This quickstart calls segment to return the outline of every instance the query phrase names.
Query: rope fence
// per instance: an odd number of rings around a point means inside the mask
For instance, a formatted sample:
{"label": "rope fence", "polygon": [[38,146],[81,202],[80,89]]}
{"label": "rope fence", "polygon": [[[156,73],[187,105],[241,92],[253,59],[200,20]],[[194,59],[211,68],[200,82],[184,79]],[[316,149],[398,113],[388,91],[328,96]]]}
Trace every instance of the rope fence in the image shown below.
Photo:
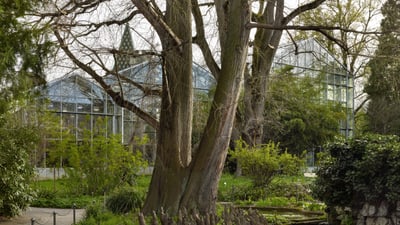
{"label": "rope fence", "polygon": [[[51,213],[49,213],[49,217],[42,219],[31,218],[30,223],[31,221],[30,225],[51,225],[51,220],[52,222],[53,220],[52,225],[57,225],[57,218],[60,217],[66,217],[71,216],[72,218],[72,224],[76,224],[76,205],[74,204],[72,209],[64,213],[62,213],[54,211]],[[61,225],[65,225],[63,224],[58,224]]]}

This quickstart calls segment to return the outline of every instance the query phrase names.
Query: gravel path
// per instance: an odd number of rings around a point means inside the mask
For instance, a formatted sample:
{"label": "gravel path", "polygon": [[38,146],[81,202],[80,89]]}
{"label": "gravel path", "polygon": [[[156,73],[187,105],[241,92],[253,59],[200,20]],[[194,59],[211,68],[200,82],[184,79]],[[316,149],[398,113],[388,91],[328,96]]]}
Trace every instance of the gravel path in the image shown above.
{"label": "gravel path", "polygon": [[[44,208],[40,208],[30,207],[24,212],[20,216],[12,218],[13,219],[0,220],[0,225],[54,225],[54,214],[56,215],[55,217],[56,221],[55,225],[69,225],[73,224],[73,209],[64,209]],[[83,218],[84,214],[84,209],[76,209],[75,214],[76,222]],[[35,222],[32,222],[32,218],[34,218]]]}

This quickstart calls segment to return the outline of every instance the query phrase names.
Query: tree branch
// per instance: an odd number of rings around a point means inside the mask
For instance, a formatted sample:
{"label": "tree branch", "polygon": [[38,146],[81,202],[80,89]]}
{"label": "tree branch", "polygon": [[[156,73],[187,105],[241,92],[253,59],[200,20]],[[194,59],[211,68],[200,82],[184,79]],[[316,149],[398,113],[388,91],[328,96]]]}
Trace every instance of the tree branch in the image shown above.
{"label": "tree branch", "polygon": [[220,69],[213,56],[211,49],[210,49],[205,37],[204,26],[204,25],[201,13],[198,2],[197,0],[192,0],[192,13],[195,21],[196,27],[196,35],[193,39],[193,43],[197,44],[202,52],[203,55],[207,65],[216,80],[218,80]]}
{"label": "tree branch", "polygon": [[98,74],[88,65],[80,61],[71,51],[68,47],[58,30],[57,27],[53,27],[53,31],[60,45],[60,47],[65,53],[73,62],[75,64],[80,68],[91,76],[110,96],[116,104],[129,110],[133,112],[150,125],[156,130],[159,130],[159,122],[152,116],[141,109],[131,102],[123,99],[120,93],[113,90],[111,86],[104,81],[103,77]]}
{"label": "tree branch", "polygon": [[315,1],[308,3],[297,8],[289,14],[283,19],[281,24],[284,25],[286,25],[292,20],[300,14],[306,11],[311,10],[316,8],[326,1],[327,0],[315,0]]}
{"label": "tree branch", "polygon": [[156,5],[150,4],[151,3],[146,1],[140,0],[131,0],[134,5],[139,9],[142,14],[154,28],[157,32],[160,37],[161,40],[165,39],[166,40],[171,39],[175,42],[176,46],[180,46],[182,45],[182,41],[181,41],[167,24],[164,20],[163,16],[160,13],[161,11]]}

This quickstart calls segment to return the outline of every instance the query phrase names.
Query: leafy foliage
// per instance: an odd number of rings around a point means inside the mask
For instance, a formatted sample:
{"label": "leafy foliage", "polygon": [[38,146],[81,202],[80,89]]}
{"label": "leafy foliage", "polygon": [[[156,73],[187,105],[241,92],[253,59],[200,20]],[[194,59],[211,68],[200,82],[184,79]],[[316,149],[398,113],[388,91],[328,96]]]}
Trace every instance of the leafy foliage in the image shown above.
{"label": "leafy foliage", "polygon": [[25,209],[33,199],[34,193],[30,186],[30,182],[33,175],[33,168],[30,166],[29,159],[30,150],[34,147],[34,142],[38,139],[34,128],[30,127],[26,127],[14,124],[13,121],[3,115],[4,116],[0,116],[0,188],[1,192],[0,199],[0,216],[14,216],[19,214],[21,210]]}
{"label": "leafy foliage", "polygon": [[46,40],[46,26],[38,27],[40,26],[33,27],[24,18],[27,12],[31,11],[34,7],[38,7],[40,1],[35,0],[31,1],[21,0],[16,1],[4,0],[0,0],[0,41],[1,45],[0,52],[0,83],[2,86],[0,93],[0,113],[3,113],[10,109],[10,103],[14,99],[18,99],[29,94],[25,91],[32,87],[45,83],[43,68],[45,64],[46,55],[50,52],[51,46],[50,42]]}
{"label": "leafy foliage", "polygon": [[379,200],[387,200],[392,203],[396,201],[400,200],[400,191],[398,187],[400,180],[400,140],[398,136],[366,135],[349,141],[342,140],[338,140],[330,144],[327,148],[329,155],[325,158],[317,172],[317,178],[313,190],[316,197],[323,201],[329,206],[342,206],[359,207],[362,202],[371,202]]}
{"label": "leafy foliage", "polygon": [[339,134],[339,125],[338,121],[345,118],[343,108],[338,104],[322,101],[322,94],[323,84],[321,78],[307,76],[303,77],[299,77],[292,74],[291,67],[285,67],[272,76],[266,101],[266,105],[265,116],[266,120],[265,125],[265,140],[271,140],[275,142],[279,142],[281,147],[287,148],[290,153],[300,155],[306,150],[322,145],[328,141],[333,140],[334,136]]}
{"label": "leafy foliage", "polygon": [[268,185],[271,181],[274,176],[278,174],[294,175],[299,174],[304,163],[301,159],[297,157],[286,152],[280,153],[279,145],[272,142],[269,143],[260,147],[250,147],[242,141],[238,141],[235,151],[231,151],[232,158],[237,159],[242,169],[244,174],[250,177],[253,181],[255,186],[258,187],[262,186],[264,187]]}

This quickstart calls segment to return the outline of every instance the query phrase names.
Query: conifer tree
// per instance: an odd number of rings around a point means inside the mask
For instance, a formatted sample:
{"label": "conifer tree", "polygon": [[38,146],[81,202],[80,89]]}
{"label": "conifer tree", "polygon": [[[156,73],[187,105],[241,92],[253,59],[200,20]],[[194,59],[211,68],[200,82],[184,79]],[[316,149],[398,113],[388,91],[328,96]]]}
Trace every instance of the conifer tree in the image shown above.
{"label": "conifer tree", "polygon": [[400,116],[397,112],[399,107],[400,97],[400,22],[400,2],[395,0],[389,0],[382,6],[382,12],[383,18],[381,24],[382,35],[378,38],[379,44],[374,57],[370,60],[369,65],[371,73],[365,88],[366,93],[368,93],[370,100],[367,112],[370,132],[371,131],[383,134],[400,134]]}

